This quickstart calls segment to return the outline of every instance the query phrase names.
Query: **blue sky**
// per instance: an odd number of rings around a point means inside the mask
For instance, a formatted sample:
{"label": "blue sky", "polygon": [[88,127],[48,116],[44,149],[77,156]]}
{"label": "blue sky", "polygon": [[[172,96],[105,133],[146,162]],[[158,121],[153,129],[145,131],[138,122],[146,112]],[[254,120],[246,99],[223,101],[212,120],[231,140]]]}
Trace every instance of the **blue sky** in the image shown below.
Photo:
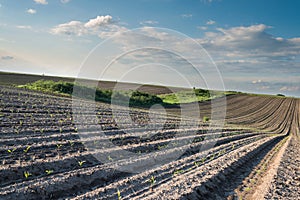
{"label": "blue sky", "polygon": [[[165,0],[130,0],[126,1],[116,0],[105,1],[91,0],[0,0],[0,71],[9,71],[69,76],[78,76],[83,70],[82,63],[92,49],[98,44],[115,35],[114,39],[107,42],[105,52],[99,50],[98,61],[94,60],[91,65],[100,69],[89,68],[89,70],[101,71],[103,67],[97,64],[104,62],[107,57],[111,58],[115,56],[119,49],[127,49],[150,45],[154,45],[153,41],[165,41],[159,47],[167,47],[187,56],[191,60],[200,63],[196,66],[205,76],[206,80],[197,82],[197,78],[186,63],[175,56],[166,55],[166,51],[158,51],[160,56],[152,51],[136,52],[119,60],[104,78],[115,80],[119,80],[136,65],[148,65],[134,72],[123,80],[130,81],[143,81],[144,73],[154,83],[173,84],[172,80],[177,78],[170,75],[162,65],[171,65],[190,80],[192,85],[202,87],[221,88],[215,85],[205,83],[219,81],[215,69],[211,70],[206,69],[216,67],[220,72],[226,90],[238,90],[251,92],[277,94],[282,93],[287,95],[300,96],[300,36],[299,15],[300,1],[266,0],[197,0],[193,1]],[[201,45],[212,59],[214,63],[206,64],[209,59],[206,55],[196,54],[195,46],[190,44],[192,40]],[[125,37],[123,33],[139,27],[138,34],[146,34],[148,37],[137,37],[137,32]],[[159,30],[149,27],[159,27],[169,29],[174,31]],[[92,72],[84,74],[95,79]],[[148,64],[153,62],[154,57],[157,64],[152,66]],[[167,82],[158,81],[165,78],[171,81]],[[166,58],[171,58],[174,60],[166,62]],[[182,46],[174,45],[180,41]]]}

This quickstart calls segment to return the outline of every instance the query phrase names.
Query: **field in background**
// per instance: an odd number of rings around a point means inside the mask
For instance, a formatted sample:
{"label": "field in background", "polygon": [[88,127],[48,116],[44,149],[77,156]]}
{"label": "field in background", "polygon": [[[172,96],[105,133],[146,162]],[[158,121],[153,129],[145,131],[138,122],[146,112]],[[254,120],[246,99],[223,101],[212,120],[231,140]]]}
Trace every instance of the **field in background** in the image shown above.
{"label": "field in background", "polygon": [[[81,108],[93,108],[93,101],[86,100],[72,107],[72,99],[53,95],[49,93],[13,87],[11,85],[21,85],[39,80],[70,81],[55,77],[27,76],[1,73],[3,83],[0,87],[0,118],[1,122],[0,133],[0,197],[4,199],[150,199],[222,199],[230,198],[257,199],[257,190],[262,197],[269,199],[283,198],[288,199],[298,199],[300,192],[299,185],[300,177],[299,170],[300,162],[299,158],[300,148],[299,136],[300,118],[300,99],[236,93],[199,102],[194,102],[183,104],[189,115],[181,115],[180,106],[166,107],[166,115],[146,109],[131,108],[129,115],[132,123],[128,122],[125,108],[121,106],[116,108],[122,121],[121,125],[117,123],[110,104],[97,101],[95,111]],[[222,112],[226,98],[226,123],[224,127],[210,123],[213,102],[217,113]],[[141,92],[147,92],[154,95],[168,94],[166,87],[145,86]],[[76,126],[73,114],[83,115],[85,122],[82,126]],[[136,155],[128,159],[117,147],[131,152]],[[133,173],[116,170],[117,165],[137,171]],[[95,158],[104,153],[107,164]],[[108,91],[114,82],[102,82]],[[103,147],[104,140],[110,141],[114,146]],[[158,162],[165,159],[167,162],[157,166]],[[207,95],[205,91],[199,90],[202,96]],[[200,114],[195,110],[195,106],[200,108]],[[199,123],[197,127],[190,126],[196,122]],[[171,157],[177,153],[181,155],[176,158]],[[130,85],[123,84],[124,90]],[[263,183],[270,183],[267,188]],[[87,149],[91,145],[96,148]],[[172,94],[166,98],[172,99]],[[79,132],[85,136],[80,137]],[[188,89],[183,94],[188,94]],[[150,116],[155,116],[152,121]],[[157,130],[157,125],[162,128]]]}

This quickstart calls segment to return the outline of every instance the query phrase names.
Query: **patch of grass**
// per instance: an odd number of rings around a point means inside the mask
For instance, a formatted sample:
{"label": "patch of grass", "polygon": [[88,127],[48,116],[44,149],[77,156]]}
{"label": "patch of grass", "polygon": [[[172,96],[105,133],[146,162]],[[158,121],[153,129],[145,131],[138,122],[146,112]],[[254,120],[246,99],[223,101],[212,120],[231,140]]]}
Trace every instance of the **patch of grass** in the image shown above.
{"label": "patch of grass", "polygon": [[76,83],[61,81],[56,82],[51,80],[37,80],[39,81],[17,86],[20,88],[24,88],[48,93],[52,93],[66,96],[70,96],[72,95],[80,97],[91,100],[99,101],[109,103],[111,103],[112,99],[118,104],[122,104],[126,105],[129,100],[129,106],[149,107],[155,104],[163,104],[163,100],[159,97],[155,95],[150,94],[137,91],[118,91],[106,90],[78,84]]}
{"label": "patch of grass", "polygon": [[226,95],[224,92],[218,91],[213,91],[202,89],[197,89],[193,88],[195,89],[180,91],[176,93],[166,94],[158,95],[163,101],[164,103],[173,104],[190,103],[200,101],[205,101],[209,100]]}

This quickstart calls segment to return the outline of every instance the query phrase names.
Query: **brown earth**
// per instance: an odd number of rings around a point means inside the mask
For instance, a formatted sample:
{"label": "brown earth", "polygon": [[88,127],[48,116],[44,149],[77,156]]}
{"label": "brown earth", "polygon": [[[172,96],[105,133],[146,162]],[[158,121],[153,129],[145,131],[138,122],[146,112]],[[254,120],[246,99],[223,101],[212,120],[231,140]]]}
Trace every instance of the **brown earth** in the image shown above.
{"label": "brown earth", "polygon": [[[0,178],[0,199],[214,199],[239,198],[239,194],[250,200],[255,193],[251,184],[253,178],[257,183],[266,184],[264,199],[296,199],[299,195],[299,121],[300,99],[265,96],[241,95],[225,96],[226,105],[222,98],[197,104],[187,104],[183,107],[188,110],[187,115],[181,117],[178,108],[168,108],[168,116],[139,109],[131,109],[127,117],[125,108],[121,107],[114,108],[119,112],[120,122],[116,119],[109,104],[97,103],[93,110],[93,102],[80,101],[72,106],[72,99],[18,89],[7,86],[0,86],[0,117],[1,121],[0,132]],[[213,109],[215,121],[222,120],[222,114],[226,111],[225,126],[212,122],[202,122],[203,115],[210,117]],[[83,117],[85,124],[78,125],[74,118],[76,114]],[[122,148],[135,154],[129,157],[122,155]],[[265,172],[257,174],[253,172],[266,168]],[[135,173],[116,169],[134,169]],[[200,115],[195,110],[195,106],[200,106]],[[151,115],[155,116],[155,121],[150,121]],[[75,113],[74,108],[83,108]],[[155,94],[164,89],[158,88]],[[98,159],[104,155],[105,159]]]}

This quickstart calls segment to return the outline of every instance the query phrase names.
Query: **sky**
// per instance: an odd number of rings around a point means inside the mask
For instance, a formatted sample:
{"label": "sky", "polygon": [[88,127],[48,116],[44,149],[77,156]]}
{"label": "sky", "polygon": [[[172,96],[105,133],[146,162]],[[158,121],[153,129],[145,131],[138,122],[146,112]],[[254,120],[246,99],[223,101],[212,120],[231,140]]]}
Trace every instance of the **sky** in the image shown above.
{"label": "sky", "polygon": [[271,94],[281,94],[300,97],[300,16],[299,12],[300,0],[191,0],[187,1],[179,0],[111,0],[107,1],[97,0],[0,0],[0,71],[4,71],[89,78],[98,79],[148,83],[216,89],[233,90],[248,92]]}

